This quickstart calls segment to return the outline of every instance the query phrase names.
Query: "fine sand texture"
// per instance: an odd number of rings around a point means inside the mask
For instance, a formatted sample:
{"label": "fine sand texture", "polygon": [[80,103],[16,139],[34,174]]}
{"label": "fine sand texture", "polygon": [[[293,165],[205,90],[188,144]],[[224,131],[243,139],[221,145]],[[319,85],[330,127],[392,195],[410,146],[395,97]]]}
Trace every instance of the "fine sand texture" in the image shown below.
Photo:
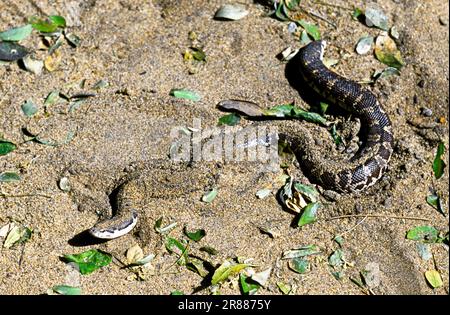
{"label": "fine sand texture", "polygon": [[[431,188],[439,192],[446,215],[448,210],[448,168],[438,181],[433,175],[432,164],[440,140],[448,149],[449,55],[448,1],[439,0],[421,1],[393,0],[376,1],[399,32],[396,42],[405,62],[400,74],[384,78],[367,87],[373,91],[392,120],[395,145],[388,171],[375,186],[358,195],[337,195],[327,191],[321,196],[317,222],[298,228],[295,224],[298,215],[283,208],[274,195],[284,184],[279,178],[284,170],[270,171],[258,161],[195,161],[186,172],[172,169],[168,154],[174,139],[171,133],[177,127],[205,130],[217,127],[218,119],[225,114],[215,106],[223,99],[240,99],[254,102],[265,108],[292,102],[306,110],[311,107],[287,78],[287,64],[276,57],[285,47],[300,48],[299,38],[288,32],[288,23],[266,16],[270,9],[263,1],[239,1],[250,13],[239,21],[220,21],[213,18],[217,9],[229,1],[133,0],[89,0],[83,1],[5,0],[0,2],[0,31],[23,25],[31,15],[60,15],[66,17],[68,30],[81,38],[81,44],[75,48],[65,43],[58,50],[60,60],[53,71],[45,70],[39,75],[28,72],[17,62],[0,65],[0,136],[19,145],[15,151],[0,157],[0,172],[18,172],[22,180],[0,184],[0,228],[11,222],[30,227],[34,232],[27,242],[8,248],[0,247],[0,294],[44,294],[54,286],[63,284],[80,287],[83,294],[170,294],[174,289],[189,294],[210,294],[211,273],[223,262],[235,258],[250,259],[256,272],[272,268],[268,282],[258,290],[258,294],[282,294],[276,284],[281,282],[289,286],[294,294],[448,294],[448,245],[430,243],[432,258],[425,260],[418,255],[417,242],[406,239],[406,232],[417,226],[428,225],[448,234],[448,218],[426,203]],[[325,56],[339,61],[332,70],[356,81],[366,81],[374,71],[386,68],[372,54],[358,55],[354,46],[362,35],[376,36],[382,32],[351,18],[353,6],[364,7],[367,1],[300,1],[304,7],[325,19],[305,15],[304,19],[317,25],[328,44]],[[145,169],[150,179],[152,194],[142,200],[137,227],[124,237],[101,243],[83,239],[80,235],[108,213],[108,197],[126,175]],[[209,275],[203,276],[177,263],[177,254],[166,251],[164,237],[155,231],[154,224],[160,217],[164,218],[162,226],[178,223],[168,236],[180,240],[187,239],[183,231],[206,230],[206,236],[198,242],[189,241],[189,254],[205,261]],[[113,255],[112,263],[88,275],[81,275],[61,259],[62,255],[80,253],[89,249],[98,249]],[[316,133],[317,144],[326,150],[334,145],[326,128],[304,121],[278,120],[272,124],[282,133],[293,133],[306,129]],[[309,270],[302,274],[294,272],[282,257],[283,252],[308,245],[317,245],[321,253],[309,257]],[[146,254],[155,254],[144,280],[123,266],[127,250],[137,243]],[[55,89],[69,96],[79,93],[94,93],[69,111],[71,104],[63,99],[44,108],[44,99]],[[48,54],[40,36],[35,32],[20,44],[29,48],[36,59],[44,60]],[[373,266],[380,267],[369,291],[358,286],[351,279],[360,279],[360,272]],[[345,266],[335,270],[328,264],[328,257],[340,247],[332,238],[341,234]],[[202,98],[196,102],[170,96],[173,88],[195,90]],[[303,172],[298,160],[289,165],[289,173],[302,183],[315,184]],[[23,128],[40,138],[64,143],[68,134],[75,133],[68,143],[51,146],[27,140]],[[241,294],[235,275],[219,287],[220,294]],[[429,270],[438,270],[444,285],[434,290],[423,276]],[[206,62],[184,58],[189,47],[201,47],[206,55]],[[29,98],[40,108],[34,116],[26,117],[20,107]],[[200,199],[213,187],[219,192],[210,204]],[[270,123],[242,119],[238,125],[244,127]],[[62,191],[58,184],[63,176],[69,179],[70,191]],[[269,187],[273,194],[258,200],[256,192]],[[329,115],[328,119],[353,122],[355,118]],[[213,247],[218,253],[213,256],[199,249],[205,246]],[[101,90],[92,88],[100,80],[108,82]],[[259,227],[269,228],[275,235],[263,234]],[[333,275],[334,270],[343,272],[339,281]],[[446,151],[443,158],[448,165],[448,155]]]}

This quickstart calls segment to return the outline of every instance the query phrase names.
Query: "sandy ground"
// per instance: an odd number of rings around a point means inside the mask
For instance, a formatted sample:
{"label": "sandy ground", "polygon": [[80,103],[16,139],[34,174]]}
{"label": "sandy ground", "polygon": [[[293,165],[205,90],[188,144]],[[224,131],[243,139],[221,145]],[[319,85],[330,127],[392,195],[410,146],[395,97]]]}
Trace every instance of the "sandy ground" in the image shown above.
{"label": "sandy ground", "polygon": [[[16,63],[0,66],[0,131],[4,138],[20,144],[17,150],[0,158],[0,171],[18,171],[23,179],[18,183],[0,183],[1,193],[10,195],[40,193],[51,197],[0,198],[0,226],[15,220],[35,231],[30,241],[10,249],[0,248],[0,294],[42,294],[56,284],[79,285],[85,294],[167,294],[176,289],[190,294],[202,286],[202,277],[184,267],[172,266],[176,257],[168,254],[153,227],[154,221],[164,214],[167,221],[179,222],[171,237],[183,238],[182,227],[206,229],[207,236],[189,250],[216,265],[231,257],[253,258],[258,270],[274,268],[269,283],[258,292],[266,294],[281,294],[275,283],[282,281],[296,288],[296,294],[364,294],[349,278],[357,278],[368,263],[379,263],[381,284],[372,290],[376,294],[448,294],[448,248],[441,244],[431,245],[434,260],[423,261],[418,255],[415,242],[404,239],[407,230],[427,222],[380,217],[364,219],[360,217],[326,221],[330,216],[371,213],[388,216],[410,216],[426,218],[439,230],[448,232],[448,219],[427,204],[425,198],[433,185],[441,192],[444,205],[448,205],[448,172],[437,182],[432,175],[431,166],[439,138],[448,146],[448,84],[449,74],[448,27],[438,20],[448,21],[448,3],[444,1],[377,1],[400,32],[398,44],[406,63],[400,75],[380,80],[373,89],[392,119],[395,137],[395,150],[387,174],[374,188],[358,196],[341,196],[336,202],[323,199],[318,222],[299,229],[291,226],[295,215],[283,210],[273,196],[262,200],[255,198],[255,192],[272,183],[279,174],[264,173],[257,164],[199,163],[195,171],[210,174],[214,181],[201,190],[169,198],[147,200],[141,214],[142,220],[134,233],[106,243],[81,246],[72,240],[98,220],[96,211],[77,202],[77,192],[65,193],[56,185],[61,177],[68,176],[73,186],[89,191],[100,190],[104,198],[133,162],[152,165],[152,159],[166,159],[171,142],[170,129],[177,126],[193,126],[193,119],[199,118],[203,128],[216,126],[221,113],[215,106],[220,100],[234,98],[247,99],[268,107],[295,100],[298,106],[309,108],[285,77],[285,66],[275,56],[288,46],[299,47],[298,39],[287,32],[287,24],[264,16],[268,9],[257,2],[243,1],[251,13],[241,21],[229,22],[212,20],[214,13],[225,1],[115,1],[105,0],[71,1],[8,0],[0,2],[0,30],[24,24],[28,16],[58,14],[66,17],[70,29],[83,39],[77,49],[65,44],[59,50],[63,59],[55,72],[44,71],[39,77],[23,70]],[[349,6],[348,1],[334,1],[330,7],[313,1],[301,1],[336,24],[337,29],[319,19],[318,25],[329,46],[326,56],[340,60],[333,70],[356,80],[367,79],[374,70],[385,68],[371,55],[359,56],[354,51],[354,45],[363,34],[378,35],[378,31],[351,19],[349,10],[334,5]],[[157,274],[139,282],[116,261],[88,276],[80,276],[59,259],[62,255],[97,248],[113,254],[118,260],[125,260],[125,250],[138,243],[146,252],[158,254],[153,263]],[[70,94],[88,90],[100,79],[110,84],[69,114],[67,101],[52,105],[45,115],[42,103],[50,91],[63,90]],[[311,271],[302,275],[294,273],[280,257],[283,251],[309,244],[320,246],[321,253],[312,260]],[[341,281],[333,277],[326,259],[338,246],[332,239],[350,229],[344,236],[343,250],[348,264]],[[23,126],[45,139],[64,140],[68,131],[77,131],[71,143],[55,147],[24,141]],[[182,60],[184,51],[193,44],[204,48],[207,63],[196,64]],[[168,92],[173,88],[186,88],[200,92],[202,99],[196,103],[171,97]],[[444,286],[433,291],[427,284],[423,273],[436,268],[442,275]],[[41,108],[33,118],[24,117],[20,107],[30,97]],[[200,196],[214,185],[220,193],[211,204],[200,202]],[[256,226],[270,225],[281,233],[275,239],[259,232]],[[240,294],[235,282],[221,285],[222,294]],[[36,50],[41,39],[35,34],[22,43]],[[214,257],[198,250],[207,244],[220,252]],[[432,110],[431,118],[420,114],[423,106]],[[300,169],[293,169],[295,176],[307,183]],[[194,43],[188,36],[192,30],[198,35]],[[85,89],[75,87],[85,78]],[[36,51],[36,57],[45,57],[45,51]],[[315,126],[304,122],[295,123],[310,128]],[[363,7],[364,1],[355,1],[355,5]],[[441,116],[447,119],[444,123],[437,122]],[[242,120],[242,127],[252,123]],[[209,289],[198,291],[207,295]]]}

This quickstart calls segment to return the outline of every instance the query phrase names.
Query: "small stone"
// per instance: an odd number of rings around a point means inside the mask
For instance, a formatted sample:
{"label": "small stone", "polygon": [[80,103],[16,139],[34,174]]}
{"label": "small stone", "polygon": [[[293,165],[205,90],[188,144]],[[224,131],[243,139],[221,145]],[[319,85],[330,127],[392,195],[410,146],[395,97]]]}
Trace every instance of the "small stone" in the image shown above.
{"label": "small stone", "polygon": [[448,24],[448,18],[443,16],[440,16],[439,19],[439,23],[443,26],[449,25]]}
{"label": "small stone", "polygon": [[288,31],[289,33],[293,33],[295,32],[297,28],[297,24],[293,22],[292,22],[288,24]]}
{"label": "small stone", "polygon": [[383,202],[383,206],[386,208],[390,208],[392,206],[392,202],[391,198],[387,197],[389,198],[386,198]]}
{"label": "small stone", "polygon": [[431,117],[433,113],[432,110],[426,107],[422,107],[421,110],[421,114],[426,117]]}
{"label": "small stone", "polygon": [[69,181],[70,180],[66,177],[62,177],[59,181],[58,185],[61,190],[67,192],[69,192],[71,189]]}
{"label": "small stone", "polygon": [[360,214],[361,212],[362,214],[363,209],[362,205],[358,204],[355,204],[355,209],[356,213]]}
{"label": "small stone", "polygon": [[323,195],[327,200],[332,201],[336,201],[340,199],[340,194],[332,190],[325,190],[323,193]]}

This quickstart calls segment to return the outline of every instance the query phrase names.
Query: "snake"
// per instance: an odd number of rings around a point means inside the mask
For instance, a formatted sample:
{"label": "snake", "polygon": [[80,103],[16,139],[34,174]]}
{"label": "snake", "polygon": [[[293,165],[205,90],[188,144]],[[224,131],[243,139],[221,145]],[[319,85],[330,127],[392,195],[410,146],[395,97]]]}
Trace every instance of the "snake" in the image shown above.
{"label": "snake", "polygon": [[365,145],[361,146],[350,161],[343,161],[336,163],[324,161],[316,155],[306,152],[307,148],[311,147],[311,139],[303,139],[297,140],[302,150],[302,161],[309,172],[324,188],[333,190],[342,193],[359,193],[374,185],[383,175],[387,168],[393,151],[394,141],[391,120],[373,93],[356,82],[346,78],[328,69],[323,62],[324,52],[327,44],[326,40],[316,40],[301,48],[298,53],[299,72],[306,84],[329,103],[334,104],[360,118],[361,126],[365,128]]}
{"label": "snake", "polygon": [[[327,68],[323,62],[323,58],[326,45],[325,39],[311,42],[299,50],[296,56],[299,62],[299,74],[310,88],[330,103],[336,105],[358,117],[367,131],[365,135],[365,145],[360,148],[349,161],[329,161],[323,158],[315,147],[314,137],[310,135],[294,136],[292,142],[296,146],[295,150],[300,153],[300,157],[305,168],[314,179],[325,188],[344,193],[358,193],[374,185],[382,176],[386,170],[393,151],[394,140],[391,122],[387,114],[373,93],[356,82],[343,77]],[[146,175],[126,182],[119,187],[116,199],[117,209],[114,216],[108,219],[101,221],[87,231],[93,236],[102,239],[113,239],[124,235],[131,231],[137,223],[138,218],[137,209],[137,199],[143,198],[142,191],[147,187],[154,187],[160,184],[154,176]],[[218,104],[226,109],[232,109],[243,103],[251,103],[243,101],[223,101]],[[252,102],[248,109],[256,116],[261,110]],[[149,179],[154,181],[148,184]]]}

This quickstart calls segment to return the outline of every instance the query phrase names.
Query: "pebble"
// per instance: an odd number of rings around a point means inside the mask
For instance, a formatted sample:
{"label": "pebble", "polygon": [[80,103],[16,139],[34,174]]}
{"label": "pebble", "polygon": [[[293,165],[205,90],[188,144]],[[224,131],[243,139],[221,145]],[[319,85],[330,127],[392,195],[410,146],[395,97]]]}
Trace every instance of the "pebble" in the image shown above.
{"label": "pebble", "polygon": [[340,194],[332,190],[325,190],[323,193],[323,195],[327,200],[332,201],[336,201],[340,199]]}
{"label": "pebble", "polygon": [[362,214],[363,209],[362,205],[358,204],[355,204],[355,209],[356,213],[360,214],[361,212]]}
{"label": "pebble", "polygon": [[444,26],[448,25],[448,18],[443,16],[440,16],[439,19],[440,24]]}
{"label": "pebble", "polygon": [[386,208],[390,208],[392,205],[392,199],[389,197],[387,198],[383,201],[383,206]]}
{"label": "pebble", "polygon": [[432,110],[426,107],[422,107],[421,110],[421,114],[426,117],[431,117],[433,113]]}
{"label": "pebble", "polygon": [[71,189],[69,179],[66,177],[62,177],[59,181],[58,185],[61,190],[67,192],[69,192]]}

